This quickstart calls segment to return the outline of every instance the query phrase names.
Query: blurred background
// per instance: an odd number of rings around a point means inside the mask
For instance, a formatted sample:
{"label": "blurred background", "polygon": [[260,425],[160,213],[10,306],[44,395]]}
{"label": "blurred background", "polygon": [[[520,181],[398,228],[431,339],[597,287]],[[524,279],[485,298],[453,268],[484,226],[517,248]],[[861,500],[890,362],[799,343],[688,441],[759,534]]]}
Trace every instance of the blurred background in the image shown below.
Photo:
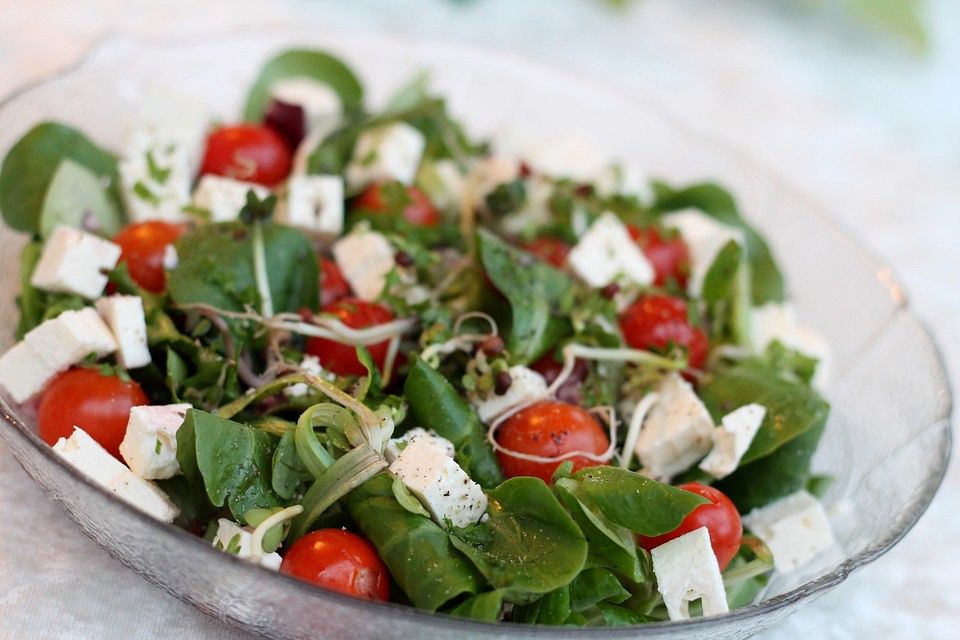
{"label": "blurred background", "polygon": [[[204,1],[89,0],[68,2],[0,0],[0,95],[70,65],[99,40],[114,33],[167,38],[289,24],[314,25],[318,33],[347,30],[378,33],[402,39],[451,41],[513,53],[592,77],[670,112],[686,127],[755,160],[817,202],[890,266],[909,291],[914,309],[933,328],[955,377],[960,369],[960,9],[958,0],[551,0],[380,0],[345,2],[314,0],[210,0]],[[35,520],[21,540],[64,548],[64,566],[33,576],[28,554],[14,547],[7,522],[0,529],[0,577],[2,581],[0,638],[245,638],[148,585],[85,538],[27,478],[5,450],[0,449],[0,503],[29,506]],[[910,536],[886,557],[851,577],[844,585],[763,636],[763,640],[875,638],[955,638],[960,622],[955,580],[960,573],[960,520],[953,511],[960,498],[960,472],[954,463],[938,498]]]}

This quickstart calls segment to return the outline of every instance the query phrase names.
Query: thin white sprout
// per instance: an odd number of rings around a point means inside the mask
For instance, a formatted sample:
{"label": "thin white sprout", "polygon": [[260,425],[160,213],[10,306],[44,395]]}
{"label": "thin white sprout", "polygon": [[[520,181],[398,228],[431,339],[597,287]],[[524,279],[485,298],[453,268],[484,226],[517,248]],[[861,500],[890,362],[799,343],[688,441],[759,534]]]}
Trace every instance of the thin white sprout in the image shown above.
{"label": "thin white sprout", "polygon": [[629,468],[637,441],[639,437],[642,425],[647,414],[659,398],[658,393],[647,393],[640,401],[634,410],[628,430],[625,439],[624,446],[621,452],[619,466],[623,468]]}
{"label": "thin white sprout", "polygon": [[400,336],[394,336],[389,342],[384,364],[383,377],[383,383],[385,387],[389,384],[393,371],[400,344]]}
{"label": "thin white sprout", "polygon": [[262,223],[258,222],[253,225],[253,258],[255,279],[262,306],[261,310],[263,315],[267,318],[272,318],[274,315],[271,292],[266,268],[265,247],[263,232]]}
{"label": "thin white sprout", "polygon": [[453,333],[458,334],[464,322],[469,319],[478,318],[486,321],[490,326],[491,332],[484,334],[464,334],[456,335],[444,342],[431,345],[424,349],[420,355],[421,359],[428,362],[434,357],[441,354],[446,355],[458,350],[469,351],[471,346],[498,335],[498,327],[494,319],[487,314],[480,312],[469,312],[458,317],[453,326]]}
{"label": "thin white sprout", "polygon": [[[613,458],[616,452],[616,444],[618,428],[618,422],[615,409],[611,406],[600,406],[589,409],[590,413],[599,413],[609,427],[609,446],[603,453],[597,454],[593,452],[580,450],[568,452],[559,456],[549,457],[527,454],[504,447],[497,442],[495,435],[498,428],[509,418],[543,400],[544,398],[519,405],[514,411],[508,411],[493,421],[488,429],[487,436],[488,441],[495,450],[515,458],[538,463],[548,463],[561,462],[573,458],[581,457],[598,462],[606,462]],[[607,416],[603,417],[603,411],[607,411]]]}
{"label": "thin white sprout", "polygon": [[273,527],[289,519],[297,516],[303,512],[303,505],[294,505],[278,512],[268,517],[256,527],[252,533],[250,547],[251,556],[255,559],[259,559],[264,555],[263,544],[263,539],[267,532]]}

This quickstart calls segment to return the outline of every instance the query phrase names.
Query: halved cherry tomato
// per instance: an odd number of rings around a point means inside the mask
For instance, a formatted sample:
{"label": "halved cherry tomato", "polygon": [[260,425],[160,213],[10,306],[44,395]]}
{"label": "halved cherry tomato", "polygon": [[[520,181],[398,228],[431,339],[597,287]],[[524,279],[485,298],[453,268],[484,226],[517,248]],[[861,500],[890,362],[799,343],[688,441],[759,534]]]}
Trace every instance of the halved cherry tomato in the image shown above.
{"label": "halved cherry tomato", "polygon": [[340,269],[334,261],[326,258],[320,258],[321,276],[320,288],[321,300],[321,306],[326,306],[343,298],[350,296],[352,292],[348,282]]}
{"label": "halved cherry tomato", "polygon": [[[360,329],[386,323],[394,319],[390,310],[383,305],[367,302],[358,298],[348,297],[336,301],[323,307],[321,312],[333,316],[349,327],[356,329]],[[313,337],[307,341],[306,352],[319,358],[322,367],[338,375],[366,375],[366,369],[356,356],[355,346],[337,342],[324,338]],[[389,341],[385,341],[367,346],[375,364],[382,372],[386,357]]]}
{"label": "halved cherry tomato", "polygon": [[294,542],[283,558],[280,571],[324,588],[340,592],[353,597],[389,601],[389,572],[369,541],[359,536],[341,529],[322,529],[307,534]]}
{"label": "halved cherry tomato", "polygon": [[80,427],[109,452],[119,458],[119,446],[124,437],[131,407],[149,404],[149,400],[139,385],[133,381],[125,381],[114,375],[104,375],[99,370],[90,368],[74,368],[60,374],[54,378],[40,397],[38,412],[39,436],[51,446],[61,437],[69,438],[76,426]]}
{"label": "halved cherry tomato", "polygon": [[403,218],[412,225],[430,227],[438,225],[441,221],[439,212],[423,191],[414,186],[404,187],[398,183],[374,183],[369,186],[353,200],[352,207],[356,210],[362,210],[368,213],[390,213],[402,207]]}
{"label": "halved cherry tomato", "polygon": [[690,259],[688,247],[679,234],[665,237],[654,227],[639,228],[633,225],[627,225],[631,237],[639,246],[655,270],[655,279],[654,284],[660,286],[666,284],[668,278],[672,278],[682,287],[686,286],[690,270]]}
{"label": "halved cherry tomato", "polygon": [[639,349],[666,350],[673,344],[686,348],[688,357],[688,367],[698,369],[702,368],[706,362],[709,346],[706,334],[700,328],[692,326],[688,319],[686,301],[669,296],[652,295],[639,298],[621,313],[619,321],[622,332],[627,343],[632,347]]}
{"label": "halved cherry tomato", "polygon": [[[578,406],[552,401],[537,404],[522,410],[511,416],[499,428],[496,441],[503,447],[520,453],[545,457],[556,457],[575,451],[582,451],[597,454],[603,454],[609,447],[609,438],[591,414]],[[553,473],[564,461],[550,463],[529,461],[498,451],[497,456],[506,477],[527,476],[538,477],[549,483]],[[604,464],[579,455],[571,459],[574,471]]]}
{"label": "halved cherry tomato", "polygon": [[213,174],[256,183],[269,187],[275,186],[287,177],[291,168],[291,154],[284,139],[273,130],[263,125],[244,124],[221,127],[209,135],[202,167],[202,174]]}
{"label": "halved cherry tomato", "polygon": [[738,511],[730,499],[718,489],[695,482],[679,485],[680,489],[694,493],[708,499],[710,503],[701,505],[690,512],[678,527],[669,533],[654,537],[638,536],[638,542],[643,548],[650,550],[680,536],[702,527],[707,527],[712,547],[722,572],[739,550],[742,536],[742,522]]}
{"label": "halved cherry tomato", "polygon": [[533,240],[522,247],[525,250],[551,265],[557,268],[562,268],[565,264],[569,253],[571,249],[570,245],[563,241],[552,237],[543,236]]}
{"label": "halved cherry tomato", "polygon": [[115,236],[114,241],[122,250],[120,261],[125,263],[132,279],[143,288],[154,293],[161,293],[166,287],[166,275],[164,265],[164,258],[167,247],[176,241],[187,229],[186,225],[159,221],[149,221],[127,225]]}

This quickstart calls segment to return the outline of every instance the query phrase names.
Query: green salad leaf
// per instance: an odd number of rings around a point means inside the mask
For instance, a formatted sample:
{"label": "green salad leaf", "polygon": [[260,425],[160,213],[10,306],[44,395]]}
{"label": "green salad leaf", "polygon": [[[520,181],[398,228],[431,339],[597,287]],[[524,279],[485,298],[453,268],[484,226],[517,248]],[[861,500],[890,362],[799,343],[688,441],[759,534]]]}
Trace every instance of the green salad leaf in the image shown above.
{"label": "green salad leaf", "polygon": [[292,499],[306,483],[312,481],[315,477],[306,467],[297,452],[294,429],[290,428],[282,435],[273,455],[272,463],[271,486],[277,495],[286,500]]}
{"label": "green salad leaf", "polygon": [[471,596],[456,606],[448,612],[450,615],[487,622],[496,622],[503,607],[503,596],[499,589]]}
{"label": "green salad leaf", "polygon": [[103,186],[101,177],[80,163],[69,159],[64,159],[59,165],[52,178],[43,202],[40,218],[40,235],[47,238],[57,226],[63,225],[75,228],[82,228],[91,216],[99,232],[111,237],[117,233],[124,224],[124,217],[116,202]]}
{"label": "green salad leaf", "polygon": [[602,602],[607,602],[619,604],[631,597],[631,592],[624,588],[617,577],[610,570],[594,567],[583,570],[570,584],[570,607],[572,612],[582,612]]}

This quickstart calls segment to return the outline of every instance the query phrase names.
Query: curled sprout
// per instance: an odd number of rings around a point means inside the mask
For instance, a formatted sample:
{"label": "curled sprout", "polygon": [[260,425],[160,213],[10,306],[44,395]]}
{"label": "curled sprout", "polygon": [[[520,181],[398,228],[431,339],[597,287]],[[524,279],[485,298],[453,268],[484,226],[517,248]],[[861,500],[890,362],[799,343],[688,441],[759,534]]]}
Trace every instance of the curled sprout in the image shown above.
{"label": "curled sprout", "polygon": [[273,527],[281,524],[297,516],[304,511],[302,505],[293,505],[269,516],[253,529],[251,538],[250,551],[253,558],[258,560],[264,555],[263,542],[264,537]]}
{"label": "curled sprout", "polygon": [[[498,335],[499,331],[496,321],[486,313],[478,312],[469,312],[459,316],[453,326],[454,336],[444,342],[430,345],[421,352],[419,357],[432,366],[437,366],[441,355],[446,355],[458,351],[469,352],[473,346]],[[464,322],[471,319],[481,319],[489,324],[491,330],[487,333],[468,333],[460,334]]]}
{"label": "curled sprout", "polygon": [[659,397],[658,393],[647,393],[637,405],[633,412],[624,443],[620,458],[619,466],[623,468],[629,468],[644,419]]}

